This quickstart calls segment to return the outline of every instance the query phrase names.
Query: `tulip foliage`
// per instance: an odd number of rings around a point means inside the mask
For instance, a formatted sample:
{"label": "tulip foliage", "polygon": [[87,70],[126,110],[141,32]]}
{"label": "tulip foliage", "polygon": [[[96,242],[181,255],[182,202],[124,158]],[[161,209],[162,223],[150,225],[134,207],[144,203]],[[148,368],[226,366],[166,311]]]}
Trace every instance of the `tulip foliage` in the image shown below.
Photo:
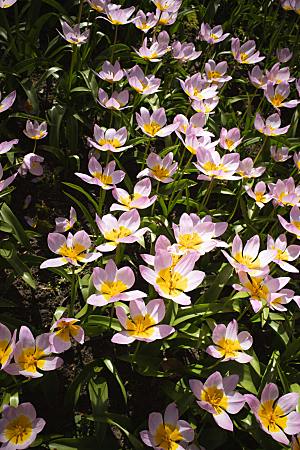
{"label": "tulip foliage", "polygon": [[173,450],[300,450],[300,336],[298,332],[300,317],[300,153],[299,130],[300,79],[299,0],[222,0],[143,0],[139,2],[106,0],[0,0],[1,89],[0,100],[0,270],[0,449],[19,450],[33,446],[40,449]]}

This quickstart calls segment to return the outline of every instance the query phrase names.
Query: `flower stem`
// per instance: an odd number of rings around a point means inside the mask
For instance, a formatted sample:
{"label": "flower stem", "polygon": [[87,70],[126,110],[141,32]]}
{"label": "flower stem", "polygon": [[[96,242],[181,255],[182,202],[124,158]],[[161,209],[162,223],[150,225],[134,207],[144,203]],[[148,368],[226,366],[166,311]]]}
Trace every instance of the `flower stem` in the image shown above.
{"label": "flower stem", "polygon": [[77,281],[74,267],[72,267],[72,274],[71,293],[71,299],[69,307],[69,317],[73,317],[74,313],[74,308],[76,297],[77,290],[76,287],[76,281]]}

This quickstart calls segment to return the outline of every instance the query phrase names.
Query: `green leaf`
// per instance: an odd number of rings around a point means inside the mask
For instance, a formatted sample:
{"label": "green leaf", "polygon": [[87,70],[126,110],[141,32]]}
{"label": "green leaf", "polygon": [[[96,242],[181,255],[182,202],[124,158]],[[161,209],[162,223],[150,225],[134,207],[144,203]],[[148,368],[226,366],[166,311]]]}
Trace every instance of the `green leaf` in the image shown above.
{"label": "green leaf", "polygon": [[8,263],[14,270],[17,275],[22,277],[27,284],[34,289],[36,288],[36,284],[33,278],[27,265],[20,259],[14,246],[11,242],[7,241],[1,242],[0,252],[0,256],[5,259]]}
{"label": "green leaf", "polygon": [[86,192],[83,188],[75,184],[67,182],[63,182],[63,184],[79,192],[85,196],[94,207],[97,212],[98,206],[97,202],[93,199],[91,195]]}
{"label": "green leaf", "polygon": [[112,359],[107,358],[105,360],[104,358],[104,363],[110,372],[113,374],[117,381],[120,387],[126,404],[127,404],[127,395],[126,390],[122,381],[119,375],[116,367],[111,360]]}
{"label": "green leaf", "polygon": [[17,240],[23,245],[28,248],[31,248],[30,243],[28,238],[21,224],[12,211],[9,207],[9,206],[4,203],[0,211],[0,215],[1,219],[9,225],[10,225],[13,230],[13,233]]}

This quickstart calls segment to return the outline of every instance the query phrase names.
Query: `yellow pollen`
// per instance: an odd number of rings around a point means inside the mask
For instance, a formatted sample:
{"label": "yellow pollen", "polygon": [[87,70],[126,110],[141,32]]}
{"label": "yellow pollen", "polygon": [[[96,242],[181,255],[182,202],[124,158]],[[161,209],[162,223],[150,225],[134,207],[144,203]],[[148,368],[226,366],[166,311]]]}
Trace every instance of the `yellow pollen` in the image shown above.
{"label": "yellow pollen", "polygon": [[282,103],[284,99],[285,98],[281,95],[277,93],[277,94],[273,95],[275,96],[271,98],[271,103],[275,106],[279,107]]}
{"label": "yellow pollen", "polygon": [[235,142],[232,140],[227,138],[226,137],[225,142],[229,150],[231,149]]}
{"label": "yellow pollen", "polygon": [[112,297],[125,291],[128,289],[128,286],[120,280],[115,280],[117,281],[106,281],[101,284],[99,288],[99,292],[103,295],[106,301],[109,301]]}
{"label": "yellow pollen", "polygon": [[36,349],[32,347],[30,348],[24,348],[20,356],[17,357],[18,361],[17,361],[21,368],[21,370],[23,370],[34,373],[37,372],[37,368],[42,368],[44,364],[44,362],[42,359],[45,355],[42,349],[36,348]]}
{"label": "yellow pollen", "polygon": [[211,39],[216,40],[220,38],[216,35],[217,34],[212,33],[211,32],[210,37]]}
{"label": "yellow pollen", "polygon": [[221,73],[217,71],[209,71],[207,74],[208,79],[211,79],[209,80],[219,78],[221,75]]}
{"label": "yellow pollen", "polygon": [[248,290],[253,298],[260,300],[266,300],[268,296],[269,290],[267,286],[263,284],[263,278],[261,277],[254,277],[256,278],[251,278],[251,281],[245,283],[245,286]]}
{"label": "yellow pollen", "polygon": [[169,169],[162,166],[156,165],[158,166],[154,166],[151,170],[154,176],[158,178],[160,180],[164,179],[164,178],[168,177],[170,172]]}
{"label": "yellow pollen", "polygon": [[143,128],[145,132],[151,136],[155,136],[158,131],[162,128],[157,122],[153,121],[150,121],[152,122],[143,125]]}
{"label": "yellow pollen", "polygon": [[221,340],[217,342],[217,346],[219,347],[218,351],[221,353],[224,358],[233,358],[237,356],[237,352],[241,350],[242,350],[241,346],[238,340],[235,340],[223,338]]}
{"label": "yellow pollen", "polygon": [[222,413],[226,409],[228,405],[228,401],[227,397],[222,390],[219,389],[215,386],[209,386],[202,390],[201,395],[201,400],[206,402],[210,404],[210,405],[214,407],[216,414],[218,414]]}
{"label": "yellow pollen", "polygon": [[261,202],[263,203],[265,199],[265,196],[263,192],[256,192],[255,194],[255,198],[256,202]]}
{"label": "yellow pollen", "polygon": [[287,424],[287,419],[285,415],[283,410],[276,404],[274,408],[274,400],[268,400],[261,404],[258,411],[258,415],[263,425],[267,428],[269,432],[279,432],[285,429]]}
{"label": "yellow pollen", "polygon": [[146,316],[138,315],[136,316],[130,320],[128,318],[126,325],[126,330],[128,330],[132,336],[137,336],[143,338],[148,338],[152,336],[153,332],[153,325],[155,325],[155,322],[152,317],[148,314],[144,315]]}
{"label": "yellow pollen", "polygon": [[250,269],[260,269],[260,265],[258,261],[254,261],[254,258],[250,256],[243,256],[242,253],[238,253],[234,255],[234,257],[236,260],[238,262],[243,265],[244,265]]}
{"label": "yellow pollen", "polygon": [[70,247],[68,247],[65,243],[58,251],[58,253],[64,257],[69,258],[75,259],[76,260],[80,260],[82,255],[81,254],[82,252],[86,250],[86,248],[82,245],[78,243],[75,243],[75,245]]}
{"label": "yellow pollen", "polygon": [[107,186],[112,184],[113,180],[112,181],[112,176],[108,175],[98,172],[94,172],[92,175],[99,180],[102,184]]}
{"label": "yellow pollen", "polygon": [[179,242],[180,250],[190,250],[195,249],[193,250],[198,250],[200,245],[204,242],[203,241],[200,236],[199,233],[192,233],[188,234],[181,234],[179,237]]}
{"label": "yellow pollen", "polygon": [[9,422],[5,429],[4,434],[5,438],[9,441],[10,444],[17,445],[23,444],[31,437],[32,431],[32,424],[29,418],[25,415],[21,415]]}
{"label": "yellow pollen", "polygon": [[99,145],[103,146],[108,144],[113,146],[113,147],[117,148],[121,146],[121,144],[119,140],[115,138],[111,139],[99,139],[98,144],[99,142]]}
{"label": "yellow pollen", "polygon": [[242,63],[247,63],[247,61],[249,57],[246,53],[242,53],[241,52],[240,57]]}
{"label": "yellow pollen", "polygon": [[180,295],[184,292],[188,285],[187,278],[182,276],[180,273],[175,271],[172,266],[165,269],[160,270],[157,276],[156,282],[162,291],[167,294],[173,297],[176,297]]}
{"label": "yellow pollen", "polygon": [[131,206],[131,203],[136,200],[137,200],[142,197],[142,195],[138,193],[134,193],[133,195],[129,195],[125,197],[121,197],[119,200],[122,204],[130,209],[135,208]]}
{"label": "yellow pollen", "polygon": [[300,221],[291,221],[291,224],[295,226],[296,228],[300,230]]}
{"label": "yellow pollen", "polygon": [[123,226],[121,226],[117,229],[113,229],[105,233],[104,236],[108,241],[112,241],[116,243],[117,243],[118,239],[121,239],[128,236],[132,234],[132,231],[129,229]]}
{"label": "yellow pollen", "polygon": [[177,450],[178,446],[177,442],[183,441],[183,438],[179,431],[178,427],[177,427],[172,424],[162,423],[157,427],[154,438],[156,448],[160,448],[164,450]]}

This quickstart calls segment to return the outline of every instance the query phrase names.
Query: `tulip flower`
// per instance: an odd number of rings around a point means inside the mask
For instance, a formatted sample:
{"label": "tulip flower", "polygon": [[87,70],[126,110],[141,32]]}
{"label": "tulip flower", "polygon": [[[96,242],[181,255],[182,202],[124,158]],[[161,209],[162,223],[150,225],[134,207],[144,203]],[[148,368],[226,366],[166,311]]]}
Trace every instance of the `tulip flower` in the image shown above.
{"label": "tulip flower", "polygon": [[274,85],[278,84],[278,85],[284,82],[286,83],[290,83],[296,79],[290,76],[290,71],[289,67],[280,67],[280,63],[275,63],[270,70],[266,70],[266,82],[270,82]]}
{"label": "tulip flower", "polygon": [[259,66],[254,66],[252,70],[248,74],[249,78],[251,82],[256,88],[265,89],[266,87],[267,82],[267,78]]}
{"label": "tulip flower", "polygon": [[292,157],[290,154],[290,156],[288,155],[289,149],[288,147],[284,147],[278,148],[274,145],[270,147],[271,158],[272,157],[274,161],[279,162],[284,162]]}
{"label": "tulip flower", "polygon": [[233,431],[233,424],[229,415],[238,413],[243,407],[245,403],[244,396],[234,390],[239,380],[239,375],[233,375],[223,378],[219,372],[215,372],[211,375],[210,375],[204,384],[200,380],[192,379],[189,381],[190,387],[197,400],[199,407],[212,414],[215,421],[221,428],[231,431]]}
{"label": "tulip flower", "polygon": [[4,180],[2,180],[3,174],[3,169],[1,163],[0,164],[0,192],[1,192],[9,186],[14,180],[18,174],[19,173],[16,173],[13,175]]}
{"label": "tulip flower", "polygon": [[36,440],[37,434],[42,431],[46,423],[44,419],[36,417],[36,413],[35,409],[31,403],[22,403],[16,407],[5,405],[2,412],[2,418],[0,421],[0,441],[2,444],[1,448],[9,450],[19,450],[28,448]]}
{"label": "tulip flower", "polygon": [[93,9],[98,12],[104,12],[106,7],[108,3],[111,3],[111,0],[87,0],[92,9]]}
{"label": "tulip flower", "polygon": [[109,260],[104,269],[98,267],[94,268],[92,276],[93,284],[97,292],[88,297],[87,303],[96,306],[104,306],[110,303],[121,301],[132,301],[137,298],[141,298],[146,296],[146,294],[138,290],[127,291],[135,284],[135,278],[133,270],[129,267],[123,267],[119,270],[113,260]]}
{"label": "tulip flower", "polygon": [[267,85],[265,92],[264,91],[265,96],[270,103],[278,110],[278,109],[283,107],[290,108],[295,108],[300,102],[300,100],[297,100],[283,101],[289,96],[290,92],[290,87],[288,83],[287,82],[283,82],[278,85],[274,89],[274,85],[270,82],[268,82]]}
{"label": "tulip flower", "polygon": [[161,31],[157,36],[157,38],[153,36],[152,43],[148,49],[148,41],[147,36],[144,40],[142,45],[139,49],[135,51],[140,57],[147,61],[153,62],[157,62],[161,61],[161,57],[165,55],[169,50],[169,41],[170,39],[168,33],[165,31]]}
{"label": "tulip flower", "polygon": [[264,167],[260,167],[254,168],[254,163],[252,159],[248,157],[241,161],[240,161],[237,171],[236,169],[236,173],[240,175],[243,179],[255,178],[259,177],[265,172],[266,168]]}
{"label": "tulip flower", "polygon": [[234,128],[227,130],[226,129],[222,127],[220,135],[220,147],[227,150],[231,151],[235,149],[242,142],[243,138],[240,137],[240,131],[238,128]]}
{"label": "tulip flower", "polygon": [[138,210],[134,209],[127,212],[125,212],[120,216],[118,220],[111,214],[104,215],[101,219],[96,215],[96,223],[101,233],[107,242],[98,246],[96,249],[105,252],[113,251],[119,244],[126,243],[133,243],[138,241],[148,231],[147,227],[139,229],[140,225],[140,218]]}
{"label": "tulip flower", "polygon": [[239,179],[240,177],[233,174],[237,171],[240,161],[240,155],[236,153],[227,154],[222,157],[220,155],[217,151],[207,151],[203,151],[197,152],[197,163],[193,163],[196,167],[203,175],[199,175],[196,179],[207,181],[214,179],[233,180]]}
{"label": "tulip flower", "polygon": [[228,65],[226,61],[223,61],[217,64],[216,64],[214,60],[210,59],[209,59],[207,63],[205,63],[205,67],[206,79],[209,83],[213,83],[222,84],[231,80],[233,78],[230,76],[226,75],[226,73],[228,69]]}
{"label": "tulip flower", "polygon": [[278,49],[276,50],[276,54],[277,58],[280,63],[285,63],[289,61],[293,56],[293,52],[288,48],[281,48],[283,49]]}
{"label": "tulip flower", "polygon": [[69,219],[63,218],[64,217],[59,217],[55,219],[56,229],[55,227],[55,232],[60,233],[62,233],[68,231],[73,228],[73,227],[77,220],[77,215],[75,210],[72,206],[70,209]]}
{"label": "tulip flower", "polygon": [[76,177],[77,176],[89,184],[97,185],[106,190],[113,189],[114,186],[119,183],[123,180],[125,176],[125,172],[118,170],[115,171],[116,164],[115,161],[111,161],[107,166],[102,169],[102,167],[95,157],[91,157],[88,164],[88,169],[91,175],[91,176],[81,173],[75,173]]}
{"label": "tulip flower", "polygon": [[13,139],[15,140],[5,141],[1,142],[0,145],[0,155],[4,154],[10,151],[14,145],[18,144],[19,140],[17,139]]}
{"label": "tulip flower", "polygon": [[108,61],[104,61],[103,65],[102,66],[102,70],[97,74],[101,79],[106,81],[110,83],[114,83],[120,81],[123,77],[124,76],[124,72],[121,68],[119,61],[116,61],[114,65]]}
{"label": "tulip flower", "polygon": [[71,27],[67,22],[61,21],[62,28],[63,34],[59,31],[58,31],[61,36],[68,42],[74,45],[78,45],[78,46],[87,42],[89,37],[90,32],[91,31],[87,30],[82,33],[80,33],[80,24],[76,24],[75,26]]}
{"label": "tulip flower", "polygon": [[189,292],[197,288],[202,282],[205,276],[204,272],[193,269],[198,257],[194,252],[183,256],[175,266],[173,264],[172,257],[170,253],[164,251],[160,251],[155,255],[154,262],[154,270],[142,265],[139,268],[142,276],[147,282],[151,284],[160,296],[170,299],[181,305],[187,305],[191,304],[191,298],[184,292]]}
{"label": "tulip flower", "polygon": [[229,33],[224,33],[223,35],[223,30],[221,25],[216,26],[212,28],[211,28],[209,24],[205,23],[202,23],[199,35],[199,38],[203,41],[205,41],[210,44],[215,44],[221,42],[226,39],[229,35]]}
{"label": "tulip flower", "polygon": [[186,444],[193,441],[194,437],[194,431],[188,422],[179,419],[178,409],[175,403],[172,403],[167,406],[163,417],[161,413],[153,412],[149,415],[148,424],[149,430],[145,430],[140,433],[140,436],[143,442],[149,447],[151,447],[157,450],[166,449],[182,450],[186,449]]}
{"label": "tulip flower", "polygon": [[145,13],[141,10],[139,10],[134,21],[134,25],[139,29],[145,33],[146,33],[151,29],[157,25],[157,23],[158,19],[154,13],[150,12]]}
{"label": "tulip flower", "polygon": [[178,243],[173,245],[176,254],[183,255],[192,252],[196,252],[200,255],[204,255],[206,253],[211,251],[217,247],[228,247],[225,242],[214,239],[224,233],[228,225],[226,222],[215,224],[211,221],[201,221],[199,217],[195,214],[191,214],[183,213],[180,218],[179,225],[173,224],[174,235],[177,242]]}
{"label": "tulip flower", "polygon": [[50,332],[49,340],[51,347],[52,352],[57,353],[61,353],[71,348],[71,336],[77,343],[84,344],[84,332],[83,328],[77,325],[78,319],[72,318],[61,318],[54,323],[51,327],[52,334]]}
{"label": "tulip flower", "polygon": [[127,149],[133,146],[123,146],[126,142],[128,135],[126,127],[123,127],[118,130],[111,128],[105,130],[101,128],[96,124],[94,126],[94,140],[88,137],[88,143],[92,146],[98,150],[103,151],[110,151],[114,153],[122,152]]}
{"label": "tulip flower", "polygon": [[141,106],[140,114],[136,113],[136,118],[139,128],[147,135],[151,137],[159,136],[160,137],[164,137],[169,135],[177,129],[178,125],[174,124],[166,125],[167,120],[165,110],[164,108],[159,108],[150,115],[149,110]]}
{"label": "tulip flower", "polygon": [[26,136],[31,139],[36,140],[43,139],[48,134],[47,131],[47,124],[45,121],[40,124],[36,121],[32,122],[29,120],[27,120],[26,125],[26,129],[24,130],[23,131]]}
{"label": "tulip flower", "polygon": [[175,132],[179,138],[181,133],[187,135],[192,135],[197,137],[200,136],[214,136],[213,133],[207,131],[203,129],[206,123],[206,118],[205,114],[200,112],[195,114],[189,119],[183,114],[177,114],[174,118],[173,123],[179,125]]}
{"label": "tulip flower", "polygon": [[286,311],[284,305],[290,302],[294,297],[294,291],[287,289],[281,289],[290,281],[289,277],[272,278],[271,276],[250,277],[244,272],[239,272],[238,274],[241,285],[235,283],[232,287],[238,291],[247,292],[250,297],[250,302],[254,312],[257,313],[264,307],[268,307],[272,310],[281,311]]}
{"label": "tulip flower", "polygon": [[265,122],[260,113],[256,113],[254,125],[256,129],[257,130],[261,133],[268,136],[275,136],[279,135],[284,134],[287,132],[290,127],[290,125],[280,128],[281,122],[281,120],[279,114],[275,113],[268,117]]}
{"label": "tulip flower", "polygon": [[135,184],[134,190],[131,196],[126,190],[118,188],[114,188],[112,192],[113,196],[120,204],[114,203],[111,205],[110,210],[113,211],[119,210],[124,211],[128,211],[132,209],[143,209],[147,208],[153,204],[157,200],[157,195],[150,197],[151,189],[151,182],[149,178],[144,179]]}
{"label": "tulip flower", "polygon": [[121,110],[125,108],[129,100],[129,94],[128,90],[124,90],[119,92],[115,91],[112,94],[110,98],[109,98],[107,93],[101,88],[100,88],[98,92],[98,103],[105,108],[115,110]]}
{"label": "tulip flower", "polygon": [[300,210],[298,206],[293,206],[293,207],[290,212],[290,222],[286,221],[282,216],[278,215],[278,218],[280,222],[284,229],[290,233],[295,234],[299,240],[300,238]]}
{"label": "tulip flower", "polygon": [[1,370],[5,369],[6,366],[8,366],[13,356],[14,348],[15,348],[16,336],[16,330],[15,330],[12,335],[10,331],[4,324],[0,323],[0,368]]}
{"label": "tulip flower", "polygon": [[[5,97],[0,103],[0,113],[5,111],[9,109],[13,104],[16,98],[16,91],[13,91]],[[0,101],[2,96],[0,92]]]}
{"label": "tulip flower", "polygon": [[41,164],[44,160],[44,158],[35,154],[36,153],[30,153],[26,155],[25,155],[23,159],[23,162],[19,170],[21,175],[26,175],[27,173],[28,172],[35,176],[41,176],[43,173],[43,168]]}
{"label": "tulip flower", "polygon": [[[155,256],[161,251],[169,253],[172,259],[172,267],[173,269],[178,262],[179,262],[183,255],[177,252],[175,246],[176,245],[171,245],[171,243],[169,239],[165,236],[164,235],[160,235],[157,239],[155,243],[154,252],[155,250],[155,255],[146,254],[142,254],[140,255],[145,262],[149,265],[153,267],[155,262]],[[195,262],[200,257],[199,253],[195,252],[194,251]]]}
{"label": "tulip flower", "polygon": [[158,8],[155,15],[157,19],[158,20],[157,25],[169,26],[175,23],[177,19],[178,13],[178,11],[160,11]]}
{"label": "tulip flower", "polygon": [[129,23],[134,21],[136,19],[130,18],[135,10],[134,6],[127,8],[122,9],[120,5],[109,3],[105,6],[105,11],[106,17],[107,18],[103,17],[102,18],[110,22],[111,24],[116,25],[125,25]]}
{"label": "tulip flower", "polygon": [[195,75],[190,76],[185,80],[179,80],[181,86],[183,90],[192,100],[196,100],[198,101],[210,99],[214,98],[217,94],[218,85],[211,85],[207,80],[203,79],[200,73],[193,74]]}
{"label": "tulip flower", "polygon": [[267,247],[268,250],[276,250],[277,254],[273,261],[274,263],[278,264],[281,269],[288,272],[297,273],[300,271],[292,265],[287,262],[290,261],[294,261],[299,257],[300,253],[300,245],[287,245],[287,240],[285,234],[282,234],[275,240],[268,234]]}
{"label": "tulip flower", "polygon": [[170,12],[174,12],[179,10],[180,6],[181,6],[182,0],[152,0],[158,10],[162,12],[166,11]]}
{"label": "tulip flower", "polygon": [[287,445],[289,444],[289,440],[286,435],[292,435],[300,432],[300,414],[296,410],[299,398],[299,394],[295,392],[289,393],[280,397],[278,387],[273,383],[269,383],[264,388],[262,392],[260,402],[253,394],[245,394],[245,400],[254,414],[263,431],[272,436],[273,439],[282,444]]}
{"label": "tulip flower", "polygon": [[19,341],[16,343],[14,351],[14,363],[10,363],[5,370],[8,373],[12,375],[22,375],[26,377],[35,378],[41,377],[44,375],[38,370],[49,371],[59,368],[63,364],[63,360],[59,357],[50,356],[52,352],[49,340],[50,333],[46,333],[39,335],[35,340],[29,328],[25,326],[21,326],[19,333]]}
{"label": "tulip flower", "polygon": [[253,64],[257,63],[261,61],[266,58],[263,56],[259,56],[259,51],[256,51],[256,44],[254,40],[250,40],[245,43],[241,46],[239,38],[232,38],[231,43],[231,49],[234,59],[239,62],[243,64]]}
{"label": "tulip flower", "polygon": [[284,10],[286,11],[290,11],[294,9],[295,4],[295,0],[280,0],[281,5]]}
{"label": "tulip flower", "polygon": [[252,357],[244,352],[244,350],[248,350],[253,344],[253,339],[249,332],[242,332],[238,333],[238,326],[237,321],[233,319],[227,326],[223,324],[216,325],[213,331],[212,338],[214,345],[210,345],[205,351],[214,358],[221,359],[223,363],[230,360],[234,360],[240,363],[247,363],[251,361]]}
{"label": "tulip flower", "polygon": [[164,319],[165,313],[165,308],[164,301],[160,299],[151,300],[146,306],[142,299],[132,299],[129,304],[130,316],[130,320],[128,317],[125,309],[121,306],[116,307],[116,314],[118,319],[124,330],[114,335],[111,340],[113,343],[120,344],[129,344],[135,341],[135,340],[147,342],[152,342],[158,339],[163,339],[174,333],[175,329],[168,325],[157,325]]}
{"label": "tulip flower", "polygon": [[158,92],[161,81],[160,79],[155,77],[154,75],[150,75],[146,76],[141,68],[137,65],[127,71],[127,78],[130,85],[134,90],[143,95],[149,95]]}
{"label": "tulip flower", "polygon": [[158,155],[152,152],[151,152],[146,161],[148,167],[140,172],[137,176],[137,178],[142,178],[140,177],[148,176],[157,180],[163,183],[169,183],[173,181],[172,175],[176,172],[178,165],[177,161],[173,163],[173,153],[171,152],[166,155],[163,159]]}
{"label": "tulip flower", "polygon": [[91,241],[88,235],[84,230],[76,232],[73,236],[70,232],[67,237],[67,238],[62,234],[54,232],[48,234],[48,248],[54,253],[60,255],[58,258],[48,259],[41,264],[40,268],[58,267],[69,263],[77,267],[79,262],[86,263],[94,261],[100,257],[102,253],[91,253],[87,251],[91,246]]}
{"label": "tulip flower", "polygon": [[248,195],[255,200],[256,205],[260,208],[264,208],[265,204],[272,200],[272,199],[271,195],[266,192],[266,185],[263,181],[259,181],[255,186],[254,190],[249,187],[251,186],[245,186],[245,189]]}
{"label": "tulip flower", "polygon": [[194,99],[191,105],[194,110],[205,114],[209,114],[215,109],[219,102],[219,97],[213,97],[213,98],[201,100],[199,101]]}
{"label": "tulip flower", "polygon": [[260,239],[258,235],[254,236],[248,240],[244,248],[242,241],[237,233],[232,244],[231,257],[227,252],[223,250],[221,251],[232,266],[233,266],[237,273],[240,272],[246,272],[253,277],[262,276],[268,274],[269,270],[268,264],[273,260],[276,255],[276,251],[272,250],[266,250],[259,252],[260,243]]}
{"label": "tulip flower", "polygon": [[290,178],[283,180],[277,180],[276,184],[272,183],[268,183],[269,190],[273,200],[274,205],[287,206],[295,206],[300,204],[300,186],[295,186],[294,178],[290,177]]}
{"label": "tulip flower", "polygon": [[193,43],[181,43],[178,41],[173,42],[171,49],[172,51],[172,57],[177,60],[184,62],[191,61],[196,59],[200,56],[202,52],[200,51],[196,51]]}

